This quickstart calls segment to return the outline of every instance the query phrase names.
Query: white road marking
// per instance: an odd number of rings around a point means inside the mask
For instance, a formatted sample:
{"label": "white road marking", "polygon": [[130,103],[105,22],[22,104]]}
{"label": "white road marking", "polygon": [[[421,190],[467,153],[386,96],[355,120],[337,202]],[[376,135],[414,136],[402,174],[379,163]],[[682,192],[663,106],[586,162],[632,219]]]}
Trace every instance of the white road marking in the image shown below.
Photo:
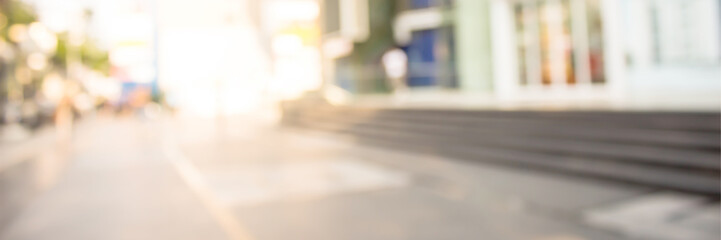
{"label": "white road marking", "polygon": [[241,168],[221,169],[204,173],[210,187],[219,199],[226,205],[241,206],[250,206],[263,203],[284,200],[310,199],[345,193],[368,191],[407,186],[410,182],[408,174],[361,161],[344,159],[326,159],[295,162],[250,164]]}
{"label": "white road marking", "polygon": [[183,179],[197,196],[199,197],[204,205],[209,211],[213,217],[231,239],[236,240],[254,240],[244,226],[234,217],[229,208],[221,204],[218,200],[206,185],[201,175],[186,156],[180,150],[176,145],[166,138],[163,142],[163,152],[173,165]]}

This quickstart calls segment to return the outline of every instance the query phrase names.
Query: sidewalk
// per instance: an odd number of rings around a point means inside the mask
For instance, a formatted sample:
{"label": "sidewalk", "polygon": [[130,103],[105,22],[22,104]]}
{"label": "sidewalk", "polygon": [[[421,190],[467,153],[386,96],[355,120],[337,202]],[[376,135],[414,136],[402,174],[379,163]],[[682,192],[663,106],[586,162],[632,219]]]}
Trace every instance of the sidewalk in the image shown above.
{"label": "sidewalk", "polygon": [[28,201],[40,192],[50,187],[57,179],[62,171],[66,161],[67,149],[57,144],[54,130],[50,128],[44,128],[32,134],[17,126],[3,126],[1,130],[12,130],[0,132],[0,233],[7,224],[19,214]]}
{"label": "sidewalk", "polygon": [[[202,175],[217,201],[231,209],[242,226],[256,239],[293,239],[297,236],[310,239],[645,239],[716,239],[719,235],[718,203],[706,206],[693,196],[671,192],[658,192],[654,189],[502,167],[359,145],[353,138],[239,121],[224,131],[199,131],[190,127],[207,125],[211,122],[189,121],[177,129],[186,129],[184,137],[178,138],[183,152]],[[678,214],[685,215],[680,219],[671,219]]]}
{"label": "sidewalk", "polygon": [[69,240],[122,239],[228,239],[196,197],[161,154],[158,135],[153,133],[152,128],[148,128],[133,120],[101,120],[90,123],[78,132],[75,138],[73,151],[68,168],[54,187],[42,193],[29,203],[20,216],[13,221],[0,236],[2,240],[31,239],[65,239]]}
{"label": "sidewalk", "polygon": [[248,119],[176,119],[167,121],[145,122],[132,119],[98,119],[87,123],[77,132],[67,169],[53,186],[36,197],[0,235],[1,240],[38,239],[232,239],[236,240],[315,239],[489,239],[496,240],[669,239],[719,239],[718,202],[708,204],[688,195],[626,185],[510,168],[365,146],[348,137],[291,129]]}
{"label": "sidewalk", "polygon": [[55,145],[55,132],[53,128],[49,127],[45,127],[33,133],[19,125],[5,125],[0,127],[0,170],[5,169],[18,162],[37,154],[37,146],[42,146],[46,148],[50,148]]}

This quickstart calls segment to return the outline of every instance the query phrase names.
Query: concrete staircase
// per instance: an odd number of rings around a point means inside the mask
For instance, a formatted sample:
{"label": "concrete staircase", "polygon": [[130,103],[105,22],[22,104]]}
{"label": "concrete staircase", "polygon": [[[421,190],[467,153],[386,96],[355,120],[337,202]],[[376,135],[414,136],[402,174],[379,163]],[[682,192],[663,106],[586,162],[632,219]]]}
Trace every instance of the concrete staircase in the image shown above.
{"label": "concrete staircase", "polygon": [[461,160],[490,162],[515,167],[575,175],[605,180],[616,181],[700,194],[717,198],[720,192],[721,150],[719,142],[721,138],[720,129],[721,117],[719,113],[685,112],[576,111],[478,110],[374,108],[368,107],[332,106],[315,102],[296,102],[283,105],[283,121],[285,125],[353,135],[360,142],[394,149],[432,154]]}

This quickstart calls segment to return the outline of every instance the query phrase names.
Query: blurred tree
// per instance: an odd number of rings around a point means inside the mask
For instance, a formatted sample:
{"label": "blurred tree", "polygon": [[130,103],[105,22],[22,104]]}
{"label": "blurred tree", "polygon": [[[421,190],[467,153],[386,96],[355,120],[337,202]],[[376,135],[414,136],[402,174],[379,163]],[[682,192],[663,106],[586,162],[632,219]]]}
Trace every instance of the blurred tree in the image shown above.
{"label": "blurred tree", "polygon": [[[8,49],[0,49],[3,52],[13,52],[12,57],[17,58],[21,55],[17,43],[10,41],[9,34],[9,28],[15,24],[28,24],[33,22],[36,20],[36,16],[30,7],[26,4],[22,2],[14,0],[0,0],[0,20],[2,21],[0,25],[0,41],[4,42],[3,46]],[[3,54],[0,58],[0,123],[5,120],[5,107],[10,95],[10,84],[9,80],[13,77],[15,68],[18,62],[14,59],[7,59],[7,55]]]}
{"label": "blurred tree", "polygon": [[[34,72],[31,77],[34,81],[27,83],[20,83],[15,80],[15,73],[18,68],[28,69],[25,63],[26,57],[36,50],[28,50],[25,46],[11,40],[10,28],[14,25],[21,24],[26,26],[37,21],[37,17],[31,6],[20,0],[0,0],[0,124],[4,118],[4,108],[12,97],[16,95],[18,88],[22,93],[23,101],[29,100],[40,87],[45,74],[54,71],[65,72],[67,68],[69,34],[67,32],[56,34],[57,42],[55,51],[49,57],[49,64],[46,70]],[[110,67],[107,51],[100,48],[87,36],[82,36],[85,38],[82,45],[73,48],[82,64],[86,67],[102,73],[108,76]],[[83,12],[85,20],[89,21],[93,14],[89,9]]]}
{"label": "blurred tree", "polygon": [[[89,68],[102,73],[108,76],[110,67],[108,52],[105,50],[98,47],[95,42],[87,38],[79,48],[80,59],[83,65]],[[68,33],[62,33],[57,36],[58,41],[55,53],[51,58],[51,61],[56,68],[63,69],[67,66],[68,42]]]}
{"label": "blurred tree", "polygon": [[81,55],[82,63],[88,67],[92,69],[102,73],[106,75],[109,73],[110,66],[108,52],[104,50],[97,47],[93,41],[87,40],[81,47]]}
{"label": "blurred tree", "polygon": [[67,66],[67,48],[68,40],[67,33],[61,33],[63,34],[58,34],[57,38],[58,42],[57,43],[57,47],[55,53],[51,58],[51,61],[54,66],[63,67]]}

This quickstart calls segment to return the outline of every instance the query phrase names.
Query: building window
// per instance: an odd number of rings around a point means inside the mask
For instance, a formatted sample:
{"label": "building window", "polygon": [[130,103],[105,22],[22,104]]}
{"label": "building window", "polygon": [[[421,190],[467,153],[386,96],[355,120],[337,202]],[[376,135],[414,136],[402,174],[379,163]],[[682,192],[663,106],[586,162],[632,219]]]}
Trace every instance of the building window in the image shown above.
{"label": "building window", "polygon": [[596,84],[605,83],[603,53],[603,35],[600,11],[599,0],[574,1],[568,0],[525,0],[514,2],[513,7],[515,19],[518,59],[518,74],[521,85],[563,85]]}
{"label": "building window", "polygon": [[651,2],[650,7],[651,29],[653,45],[653,60],[658,64],[709,64],[718,63],[720,59],[719,52],[719,36],[718,1],[710,0],[667,0],[661,1],[657,0]]}
{"label": "building window", "polygon": [[453,6],[454,2],[454,0],[404,0],[406,1],[402,1],[402,4],[401,9],[407,9],[405,10],[415,9],[419,9],[435,7],[449,7]]}

